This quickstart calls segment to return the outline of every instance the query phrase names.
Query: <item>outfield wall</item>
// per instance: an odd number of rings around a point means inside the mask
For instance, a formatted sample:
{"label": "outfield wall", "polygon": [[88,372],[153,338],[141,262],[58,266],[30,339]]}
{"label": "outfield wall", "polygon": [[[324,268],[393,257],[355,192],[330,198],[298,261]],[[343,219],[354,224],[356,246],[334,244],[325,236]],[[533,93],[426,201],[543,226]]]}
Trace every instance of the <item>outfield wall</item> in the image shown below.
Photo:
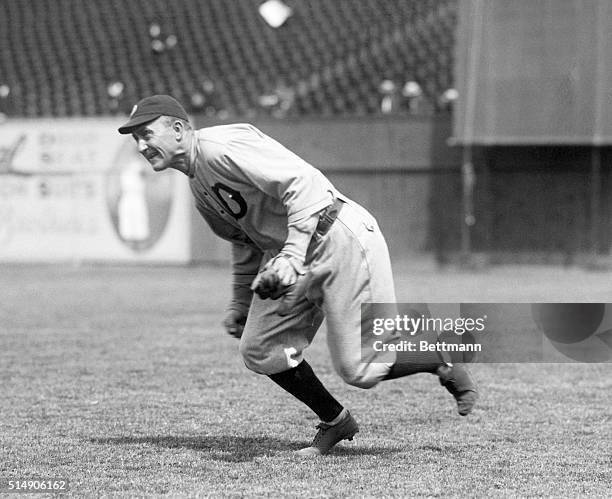
{"label": "outfield wall", "polygon": [[[122,119],[12,120],[0,125],[0,261],[23,262],[75,261],[187,263],[196,262],[228,263],[229,246],[211,233],[194,208],[186,177],[175,171],[157,175],[136,152],[132,138],[119,136],[115,131]],[[390,118],[383,117],[374,119],[278,121],[255,121],[256,125],[325,172],[339,190],[367,207],[377,218],[386,236],[394,261],[422,253],[435,253],[441,261],[460,251],[461,203],[460,150],[445,144],[451,133],[450,119]],[[476,170],[475,206],[476,224],[472,231],[472,250],[502,260],[523,261],[536,254],[557,263],[594,250],[604,254],[610,254],[612,226],[611,148],[601,149],[602,174],[600,187],[599,220],[592,221],[590,169],[593,149],[589,147],[531,147],[476,148],[474,159]],[[198,126],[215,125],[195,117]]]}

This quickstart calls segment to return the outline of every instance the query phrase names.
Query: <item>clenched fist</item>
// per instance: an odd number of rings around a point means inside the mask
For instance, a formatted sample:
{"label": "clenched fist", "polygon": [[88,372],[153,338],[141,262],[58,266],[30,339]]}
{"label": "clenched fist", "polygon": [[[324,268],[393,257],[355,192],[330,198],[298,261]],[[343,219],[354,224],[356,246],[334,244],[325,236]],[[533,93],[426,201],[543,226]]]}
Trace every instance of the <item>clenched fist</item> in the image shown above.
{"label": "clenched fist", "polygon": [[290,257],[280,254],[265,265],[261,272],[257,275],[252,284],[251,289],[263,299],[277,299],[285,294],[296,282],[298,277],[298,273],[293,263],[291,262]]}
{"label": "clenched fist", "polygon": [[222,323],[228,333],[232,336],[239,339],[242,335],[246,321],[247,317],[247,313],[233,309],[229,309]]}

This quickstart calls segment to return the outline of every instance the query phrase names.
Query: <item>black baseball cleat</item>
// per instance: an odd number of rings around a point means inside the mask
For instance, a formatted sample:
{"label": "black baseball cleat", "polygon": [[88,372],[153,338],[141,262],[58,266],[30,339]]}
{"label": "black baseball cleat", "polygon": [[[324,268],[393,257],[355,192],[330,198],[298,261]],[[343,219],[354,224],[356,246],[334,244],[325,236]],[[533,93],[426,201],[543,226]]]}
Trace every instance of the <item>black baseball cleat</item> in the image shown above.
{"label": "black baseball cleat", "polygon": [[446,388],[453,396],[456,400],[459,414],[465,416],[471,412],[478,398],[476,386],[469,373],[466,369],[458,365],[451,364],[438,367],[437,373],[439,377],[440,384]]}
{"label": "black baseball cleat", "polygon": [[297,454],[301,456],[315,456],[327,454],[337,443],[344,439],[352,441],[354,436],[359,430],[357,422],[351,415],[347,409],[344,416],[337,424],[333,425],[322,422],[317,425],[318,431],[311,445],[298,451]]}

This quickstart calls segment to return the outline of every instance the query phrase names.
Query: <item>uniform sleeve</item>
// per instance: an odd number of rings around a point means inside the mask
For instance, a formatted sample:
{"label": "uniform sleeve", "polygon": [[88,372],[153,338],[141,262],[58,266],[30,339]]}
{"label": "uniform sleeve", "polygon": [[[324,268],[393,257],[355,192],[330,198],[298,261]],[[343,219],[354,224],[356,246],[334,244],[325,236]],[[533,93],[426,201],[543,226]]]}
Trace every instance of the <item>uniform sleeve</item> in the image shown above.
{"label": "uniform sleeve", "polygon": [[258,273],[261,263],[263,255],[262,251],[255,247],[250,245],[239,243],[232,243],[232,273],[235,282],[242,283],[246,283],[250,285],[254,277]]}
{"label": "uniform sleeve", "polygon": [[316,228],[318,221],[318,216],[312,215],[309,217],[288,225],[288,229],[287,238],[283,247],[280,252],[295,259],[302,265],[304,264],[308,247]]}
{"label": "uniform sleeve", "polygon": [[249,309],[253,294],[250,288],[251,284],[258,272],[263,255],[261,251],[255,247],[250,245],[239,243],[232,243],[232,300],[228,308],[238,310],[246,313]]}
{"label": "uniform sleeve", "polygon": [[333,202],[334,188],[324,175],[305,161],[273,139],[251,126],[246,126],[244,132],[230,139],[226,146],[224,159],[232,165],[232,170],[237,171],[248,181],[266,194],[281,201],[287,210],[288,222],[290,224],[308,217],[328,206]]}

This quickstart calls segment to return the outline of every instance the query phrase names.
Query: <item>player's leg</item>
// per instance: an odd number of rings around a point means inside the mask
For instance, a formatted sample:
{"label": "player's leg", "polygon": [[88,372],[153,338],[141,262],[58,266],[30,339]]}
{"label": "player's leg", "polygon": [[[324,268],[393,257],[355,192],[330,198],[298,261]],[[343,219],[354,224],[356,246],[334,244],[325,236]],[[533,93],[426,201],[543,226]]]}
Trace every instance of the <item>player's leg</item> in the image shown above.
{"label": "player's leg", "polygon": [[[468,370],[464,367],[455,363],[449,353],[436,351],[409,351],[403,350],[396,353],[396,359],[384,380],[391,380],[423,372],[431,373],[438,376],[439,381],[453,396],[457,404],[458,413],[463,416],[468,415],[472,410],[478,398],[476,386]],[[416,338],[418,342],[425,341],[430,345],[439,341],[437,331],[426,331],[419,334]],[[426,305],[424,309],[414,308],[408,312],[416,313],[416,317],[428,316],[429,312]],[[390,343],[395,342],[391,339]]]}
{"label": "player's leg", "polygon": [[[377,350],[373,348],[362,348],[369,342],[367,337],[362,338],[360,333],[370,336],[371,329],[361,323],[368,317],[362,317],[362,303],[387,303],[391,309],[386,311],[385,316],[393,317],[396,313],[395,304],[396,299],[391,266],[386,243],[374,218],[360,207],[346,204],[328,234],[322,237],[311,268],[313,282],[309,292],[310,298],[324,310],[328,326],[328,343],[335,368],[347,383],[365,388],[370,387],[398,372],[398,364],[403,364],[402,375],[424,372],[435,372],[442,362],[438,354],[434,352],[420,352],[407,358],[397,358],[395,352]],[[378,338],[384,343],[395,341],[397,335],[392,331]],[[434,342],[437,337],[434,332]]]}
{"label": "player's leg", "polygon": [[[460,414],[467,414],[475,403],[476,391],[468,372],[460,366],[454,366],[437,351],[404,351],[392,353],[364,347],[372,338],[361,338],[361,331],[369,337],[371,329],[362,326],[361,303],[395,303],[393,279],[387,246],[374,219],[364,209],[347,205],[327,236],[320,243],[322,247],[317,261],[313,262],[315,284],[313,288],[321,293],[319,300],[327,318],[329,347],[336,369],[347,383],[366,388],[373,386],[383,380],[393,379],[424,372],[438,375],[441,382],[456,398]],[[419,339],[434,343],[438,340],[436,331],[421,333]],[[394,333],[378,339],[384,343],[397,342],[399,338]],[[413,312],[418,316],[426,311],[417,307]],[[388,316],[394,316],[393,311],[388,311]]]}
{"label": "player's leg", "polygon": [[299,365],[294,368],[278,373],[269,376],[272,380],[310,408],[316,413],[321,422],[317,425],[317,433],[311,445],[299,450],[298,454],[305,456],[326,454],[339,442],[345,439],[352,440],[354,436],[359,430],[357,423],[348,410],[341,405],[327,390],[315,374],[310,365],[303,359]]}
{"label": "player's leg", "polygon": [[263,300],[256,296],[253,300],[240,345],[240,350],[248,368],[258,373],[267,375],[274,382],[310,408],[321,420],[316,437],[311,446],[298,452],[304,455],[325,454],[339,441],[345,439],[351,440],[358,430],[357,424],[346,408],[331,395],[304,359],[302,352],[311,342],[323,319],[322,312],[305,299],[299,302],[290,315],[279,316],[276,311],[279,305],[279,301]]}

